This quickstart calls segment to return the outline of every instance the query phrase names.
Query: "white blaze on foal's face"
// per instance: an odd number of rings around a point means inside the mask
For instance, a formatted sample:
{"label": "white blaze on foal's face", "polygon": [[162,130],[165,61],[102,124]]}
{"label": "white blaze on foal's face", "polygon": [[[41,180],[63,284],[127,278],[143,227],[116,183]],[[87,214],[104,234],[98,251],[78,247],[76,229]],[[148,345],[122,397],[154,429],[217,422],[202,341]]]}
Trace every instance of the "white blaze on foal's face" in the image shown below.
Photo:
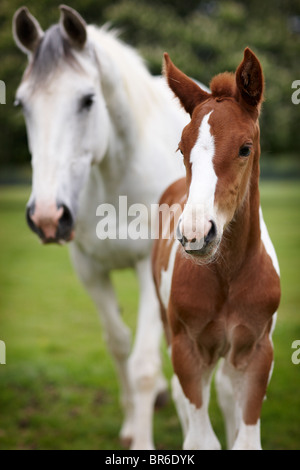
{"label": "white blaze on foal's face", "polygon": [[[217,178],[214,167],[213,162],[215,151],[215,145],[209,122],[210,117],[213,111],[209,111],[203,118],[199,127],[197,138],[189,154],[189,159],[185,161],[187,172],[187,182],[189,186],[189,190],[188,199],[179,224],[179,230],[187,252],[192,251],[200,253],[205,247],[210,239],[216,235],[215,209],[214,207],[215,193],[217,182]],[[180,147],[186,158],[187,156],[184,143],[185,134],[190,138],[190,130],[188,125],[183,135]]]}

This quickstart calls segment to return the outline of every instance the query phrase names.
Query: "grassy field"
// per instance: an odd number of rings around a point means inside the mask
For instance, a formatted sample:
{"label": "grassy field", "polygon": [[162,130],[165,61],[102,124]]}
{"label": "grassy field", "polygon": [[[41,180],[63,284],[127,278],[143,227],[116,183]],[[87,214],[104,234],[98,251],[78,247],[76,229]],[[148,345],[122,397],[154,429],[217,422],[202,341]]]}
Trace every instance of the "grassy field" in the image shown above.
{"label": "grassy field", "polygon": [[[118,435],[121,422],[121,413],[114,367],[103,341],[101,328],[95,308],[78,281],[71,265],[67,247],[49,246],[43,247],[25,225],[24,210],[30,187],[0,187],[0,339],[6,342],[6,365],[0,365],[0,449],[120,449]],[[263,182],[261,186],[262,202],[265,219],[278,254],[281,268],[283,296],[274,337],[275,349],[275,367],[262,415],[262,441],[264,449],[300,449],[300,365],[294,365],[291,360],[293,340],[300,339],[300,182]],[[181,430],[171,401],[165,408],[155,413],[155,442],[158,449],[181,449]],[[113,274],[125,320],[134,329],[138,296],[136,279],[130,270]],[[210,408],[213,425],[224,446],[225,441],[222,418],[216,405],[215,393],[213,392]],[[164,350],[164,365],[167,376],[171,376],[170,364]]]}

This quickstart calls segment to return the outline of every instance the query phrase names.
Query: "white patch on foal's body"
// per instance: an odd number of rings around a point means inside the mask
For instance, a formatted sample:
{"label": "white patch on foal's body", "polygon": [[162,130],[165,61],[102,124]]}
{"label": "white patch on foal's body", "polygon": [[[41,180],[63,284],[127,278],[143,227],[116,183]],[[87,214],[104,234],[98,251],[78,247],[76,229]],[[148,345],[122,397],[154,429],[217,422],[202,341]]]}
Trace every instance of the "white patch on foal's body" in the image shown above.
{"label": "white patch on foal's body", "polygon": [[166,271],[162,270],[161,272],[160,293],[160,297],[164,307],[167,310],[169,302],[172,282],[175,260],[179,244],[178,240],[174,240],[171,250],[169,258],[168,267]]}
{"label": "white patch on foal's body", "polygon": [[[260,219],[261,239],[265,247],[266,251],[270,257],[272,261],[274,267],[279,277],[280,275],[280,271],[279,264],[275,250],[267,229],[266,225],[263,218],[263,215],[261,207],[259,211]],[[277,312],[273,314],[272,325],[270,333],[270,338],[271,340],[272,336],[275,326],[277,318]],[[271,378],[272,369],[270,372],[270,376]],[[273,365],[272,368],[273,370]]]}
{"label": "white patch on foal's body", "polygon": [[280,272],[279,265],[275,250],[271,240],[265,223],[263,217],[262,209],[260,208],[259,212],[260,218],[261,239],[264,245],[266,250],[272,261],[274,267],[278,275],[280,275]]}
{"label": "white patch on foal's body", "polygon": [[[280,271],[278,259],[272,242],[268,232],[267,227],[263,218],[263,214],[260,206],[259,213],[260,219],[261,239],[264,245],[266,250],[272,261],[274,268],[280,277]],[[276,323],[277,319],[277,312],[274,312],[272,320],[272,324],[269,336],[271,342],[273,345],[272,339],[272,335],[275,328]],[[269,375],[268,383],[270,381],[272,374],[274,366],[274,362],[273,360]]]}

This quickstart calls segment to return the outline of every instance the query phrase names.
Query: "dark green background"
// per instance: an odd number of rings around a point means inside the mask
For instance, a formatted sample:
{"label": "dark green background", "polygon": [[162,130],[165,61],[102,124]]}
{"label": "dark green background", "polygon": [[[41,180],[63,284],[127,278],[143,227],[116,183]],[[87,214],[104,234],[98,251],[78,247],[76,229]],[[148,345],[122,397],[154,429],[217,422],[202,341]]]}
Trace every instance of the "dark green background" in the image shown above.
{"label": "dark green background", "polygon": [[[168,51],[176,64],[191,76],[207,84],[214,74],[227,70],[234,71],[242,58],[244,48],[248,46],[257,54],[262,63],[266,81],[265,101],[261,118],[262,136],[262,150],[265,157],[265,165],[272,174],[273,165],[280,165],[279,173],[288,171],[288,161],[292,163],[294,169],[290,173],[295,174],[295,166],[299,172],[298,153],[300,147],[299,116],[300,107],[291,102],[292,82],[300,78],[300,2],[296,0],[209,1],[197,0],[123,0],[119,1],[103,0],[73,0],[68,4],[78,10],[87,21],[100,25],[108,21],[115,27],[121,28],[123,39],[137,48],[147,60],[151,73],[160,74],[163,52]],[[13,108],[14,95],[26,63],[26,58],[16,47],[13,41],[11,31],[11,22],[14,11],[24,3],[19,0],[1,0],[0,9],[0,79],[5,81],[7,88],[7,105],[0,105],[0,173],[3,167],[29,162],[24,124],[20,112]],[[43,29],[58,21],[59,15],[58,7],[61,2],[46,0],[29,0],[26,5],[37,18]]]}

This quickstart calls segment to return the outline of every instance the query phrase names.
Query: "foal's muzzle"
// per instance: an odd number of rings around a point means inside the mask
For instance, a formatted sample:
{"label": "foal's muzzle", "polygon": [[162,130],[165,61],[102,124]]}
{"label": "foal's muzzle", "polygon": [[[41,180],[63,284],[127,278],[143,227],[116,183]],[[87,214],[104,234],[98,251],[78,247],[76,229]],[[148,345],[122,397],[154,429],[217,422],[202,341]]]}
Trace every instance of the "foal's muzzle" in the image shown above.
{"label": "foal's muzzle", "polygon": [[66,205],[62,204],[48,206],[44,208],[34,203],[27,207],[26,214],[27,223],[32,231],[38,235],[44,244],[51,243],[57,243],[61,244],[71,240],[74,238],[74,219],[70,210]]}
{"label": "foal's muzzle", "polygon": [[181,232],[180,228],[180,224],[178,224],[177,231],[177,237],[179,241],[183,247],[186,253],[191,255],[204,257],[208,256],[214,252],[213,248],[214,248],[216,244],[217,234],[217,230],[215,222],[212,220],[210,220],[210,225],[208,230],[206,234],[200,239],[196,237],[189,239]]}

